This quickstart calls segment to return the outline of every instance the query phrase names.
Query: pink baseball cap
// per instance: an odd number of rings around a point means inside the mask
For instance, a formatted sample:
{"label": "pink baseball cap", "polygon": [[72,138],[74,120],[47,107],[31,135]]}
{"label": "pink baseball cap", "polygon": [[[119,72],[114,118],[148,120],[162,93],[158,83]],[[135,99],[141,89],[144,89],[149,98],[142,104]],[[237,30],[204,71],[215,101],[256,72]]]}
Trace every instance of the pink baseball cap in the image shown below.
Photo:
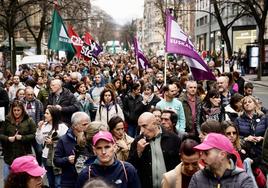
{"label": "pink baseball cap", "polygon": [[232,144],[230,140],[225,136],[221,134],[215,133],[209,133],[205,138],[203,142],[200,144],[194,147],[194,149],[195,149],[203,151],[209,150],[214,148],[225,151],[231,154],[233,154],[234,149]]}
{"label": "pink baseball cap", "polygon": [[101,140],[105,140],[109,142],[115,143],[115,142],[112,135],[109,131],[100,131],[94,135],[93,138],[93,145],[95,146],[98,141]]}
{"label": "pink baseball cap", "polygon": [[35,157],[30,155],[25,156],[19,157],[14,160],[11,165],[11,172],[14,173],[26,172],[28,174],[34,177],[38,177],[44,175],[46,172],[46,170],[40,166],[39,165]]}

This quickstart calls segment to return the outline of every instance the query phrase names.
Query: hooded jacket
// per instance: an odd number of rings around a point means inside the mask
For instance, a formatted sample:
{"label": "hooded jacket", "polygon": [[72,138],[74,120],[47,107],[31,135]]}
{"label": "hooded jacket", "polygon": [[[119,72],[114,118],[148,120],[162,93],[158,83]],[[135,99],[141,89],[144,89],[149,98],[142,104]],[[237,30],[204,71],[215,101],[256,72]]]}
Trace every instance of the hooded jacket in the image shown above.
{"label": "hooded jacket", "polygon": [[220,178],[216,178],[212,172],[207,168],[200,170],[194,174],[190,182],[189,187],[190,188],[212,188],[216,187],[227,188],[255,188],[253,182],[253,181],[249,175],[242,169],[235,166],[232,160],[230,160],[231,162],[231,167],[230,169],[226,169],[222,177]]}
{"label": "hooded jacket", "polygon": [[116,188],[139,188],[141,187],[138,175],[136,170],[130,163],[117,160],[110,166],[104,166],[100,165],[97,159],[96,159],[93,164],[92,164],[84,169],[82,171],[79,175],[76,186],[76,188],[82,188],[86,181],[89,180],[89,168],[90,170],[90,178],[101,177]]}

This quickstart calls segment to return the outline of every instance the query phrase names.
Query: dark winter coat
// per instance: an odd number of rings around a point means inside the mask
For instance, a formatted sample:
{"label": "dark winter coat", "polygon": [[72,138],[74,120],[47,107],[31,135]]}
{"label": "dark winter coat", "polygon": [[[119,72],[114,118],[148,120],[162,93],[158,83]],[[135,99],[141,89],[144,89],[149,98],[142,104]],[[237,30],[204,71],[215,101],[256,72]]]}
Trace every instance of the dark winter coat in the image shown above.
{"label": "dark winter coat", "polygon": [[[186,122],[186,126],[185,131],[188,133],[193,132],[197,134],[196,122],[193,122],[192,117],[192,112],[191,107],[188,101],[186,93],[183,93],[180,97],[179,99],[182,103],[184,111]],[[199,104],[200,106],[201,101],[199,97],[196,97],[196,104],[195,109],[196,107],[196,114],[198,110],[198,108]]]}
{"label": "dark winter coat", "polygon": [[[105,180],[116,188],[141,188],[140,183],[138,175],[136,170],[130,163],[117,160],[115,160],[115,162],[110,166],[102,166],[97,163],[99,162],[95,162],[89,166],[88,166],[84,169],[82,171],[79,175],[76,186],[76,188],[82,188],[83,186],[89,178],[89,167],[90,169],[90,178],[101,177],[105,179]],[[121,180],[122,183],[118,184],[115,183],[120,181],[117,180]],[[125,167],[126,173],[125,175],[124,169]],[[124,168],[122,164],[122,163],[124,163]]]}
{"label": "dark winter coat", "polygon": [[[153,184],[152,175],[152,162],[151,149],[150,144],[147,145],[142,153],[142,154],[139,158],[137,151],[137,143],[142,137],[143,139],[142,135],[137,136],[131,146],[129,154],[128,161],[129,162],[137,169],[139,177],[140,177],[141,184],[143,188],[151,188]],[[173,133],[168,132],[163,129],[162,128],[161,142],[160,142],[162,150],[166,168],[167,172],[173,169],[178,165],[180,161],[179,154],[179,150],[181,142],[181,141],[178,136]]]}
{"label": "dark winter coat", "polygon": [[[227,169],[224,173],[222,177],[220,179],[215,177],[213,173],[207,169],[200,170],[193,175],[189,185],[189,188],[210,188],[214,187],[229,188],[254,188],[254,186],[253,182],[251,178],[244,170],[239,168],[232,165],[231,169]],[[219,186],[217,185],[220,184]]]}
{"label": "dark winter coat", "polygon": [[58,101],[54,102],[53,100],[56,96],[55,97],[55,93],[50,93],[48,99],[48,105],[59,105],[62,107],[61,112],[61,118],[62,122],[63,122],[70,126],[71,124],[71,117],[73,113],[78,111],[81,109],[81,105],[76,99],[73,93],[71,93],[68,89],[64,88],[62,88],[62,92],[60,94]]}
{"label": "dark winter coat", "polygon": [[[17,124],[11,122],[11,120],[9,116],[6,117],[6,121],[4,122],[4,126],[2,131],[0,135],[0,140],[2,143],[4,159],[5,163],[11,165],[12,161],[16,158],[24,155],[31,154],[32,154],[32,150],[31,147],[32,143],[35,138],[36,126],[33,120],[26,114],[23,119],[19,125],[15,125]],[[15,140],[14,142],[10,142],[7,137],[14,136],[17,132],[22,136],[21,140]]]}
{"label": "dark winter coat", "polygon": [[[238,126],[240,136],[242,139],[249,136],[249,135],[256,136],[260,136],[264,137],[266,129],[267,129],[268,125],[268,117],[266,116],[259,115],[255,114],[251,120],[245,113],[236,119],[234,123]],[[246,145],[248,149],[250,149],[249,153],[248,153],[250,158],[255,159],[257,159],[261,157],[262,151],[262,141],[261,141],[257,143],[256,144],[251,142],[246,142]]]}
{"label": "dark winter coat", "polygon": [[133,97],[130,93],[126,95],[123,100],[123,111],[125,119],[125,120],[128,124],[137,125],[137,122],[140,115],[144,112],[145,112],[145,105],[142,103],[143,99],[141,95],[134,97]]}
{"label": "dark winter coat", "polygon": [[75,147],[77,143],[76,140],[75,136],[72,129],[70,128],[65,135],[60,138],[55,149],[54,162],[55,166],[59,167],[62,169],[61,182],[61,187],[64,188],[74,188],[76,183],[77,177],[78,175],[76,171],[75,165],[70,163],[68,159],[69,156],[75,154]]}

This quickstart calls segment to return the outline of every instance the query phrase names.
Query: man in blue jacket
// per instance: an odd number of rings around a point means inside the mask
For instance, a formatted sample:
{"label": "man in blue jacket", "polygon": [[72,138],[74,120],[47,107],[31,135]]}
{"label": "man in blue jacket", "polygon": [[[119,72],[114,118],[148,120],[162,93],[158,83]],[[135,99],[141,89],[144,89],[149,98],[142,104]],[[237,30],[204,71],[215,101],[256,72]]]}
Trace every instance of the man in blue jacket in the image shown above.
{"label": "man in blue jacket", "polygon": [[94,135],[93,140],[93,150],[96,156],[96,158],[94,162],[83,170],[80,174],[78,178],[76,188],[82,188],[85,183],[93,178],[97,177],[101,177],[108,183],[112,185],[116,188],[140,188],[140,181],[135,168],[131,164],[127,162],[120,161],[115,158],[116,146],[115,142],[110,132],[106,131],[100,131]]}
{"label": "man in blue jacket", "polygon": [[62,136],[59,140],[55,149],[54,160],[54,162],[55,166],[60,167],[62,171],[61,178],[61,188],[74,188],[76,183],[77,177],[78,175],[75,166],[75,161],[77,157],[76,155],[75,157],[75,147],[77,144],[77,139],[78,135],[85,131],[87,128],[89,124],[90,120],[89,116],[84,112],[76,112],[72,115],[71,120],[72,125],[69,129],[66,134]]}

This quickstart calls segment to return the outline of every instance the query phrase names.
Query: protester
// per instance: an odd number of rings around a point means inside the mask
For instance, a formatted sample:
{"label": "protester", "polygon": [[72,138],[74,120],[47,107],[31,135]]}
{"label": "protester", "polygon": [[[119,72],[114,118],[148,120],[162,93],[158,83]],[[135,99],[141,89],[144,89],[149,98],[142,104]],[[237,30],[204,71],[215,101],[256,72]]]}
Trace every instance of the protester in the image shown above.
{"label": "protester", "polygon": [[242,99],[242,102],[243,114],[234,121],[235,125],[237,125],[239,129],[240,134],[240,138],[244,140],[246,144],[246,149],[248,150],[247,155],[250,158],[257,164],[260,164],[261,157],[262,151],[262,146],[265,132],[267,129],[268,125],[268,121],[267,116],[266,116],[261,112],[257,102],[253,96],[247,96]]}
{"label": "protester", "polygon": [[181,102],[177,99],[175,97],[177,94],[177,86],[174,84],[169,84],[165,86],[164,86],[163,90],[164,98],[156,104],[156,107],[161,109],[162,110],[171,108],[172,109],[176,111],[178,118],[177,125],[176,123],[176,128],[178,132],[185,132],[185,116],[183,107]]}
{"label": "protester", "polygon": [[93,164],[83,170],[79,176],[77,182],[76,188],[82,188],[85,183],[88,180],[95,177],[101,177],[111,184],[115,187],[122,188],[140,188],[140,182],[136,170],[130,163],[117,160],[115,156],[116,146],[115,142],[111,133],[107,131],[100,131],[93,136],[93,149],[96,156],[97,157]]}
{"label": "protester", "polygon": [[46,109],[45,113],[45,117],[44,121],[40,121],[38,124],[38,128],[36,132],[36,136],[35,137],[38,144],[42,144],[43,149],[42,152],[43,165],[47,171],[47,176],[50,188],[59,188],[60,186],[61,169],[57,168],[54,164],[53,161],[55,150],[55,148],[59,138],[65,134],[67,133],[68,127],[63,123],[61,123],[60,118],[60,112],[55,106],[51,106]]}
{"label": "protester", "polygon": [[142,187],[150,188],[151,187],[160,187],[161,185],[162,175],[166,172],[175,168],[175,166],[179,164],[179,150],[181,141],[178,136],[173,133],[168,132],[156,123],[155,117],[152,113],[148,112],[144,112],[138,119],[138,125],[141,130],[141,135],[137,136],[132,144],[130,149],[128,161],[137,169],[141,182]]}
{"label": "protester", "polygon": [[209,133],[206,137],[202,143],[194,147],[197,150],[201,151],[201,158],[205,164],[205,168],[201,170],[194,174],[190,181],[189,188],[197,188],[218,187],[226,188],[228,187],[251,188],[255,188],[252,180],[245,171],[237,167],[231,157],[234,149],[232,144],[228,138],[223,135],[215,133]]}
{"label": "protester", "polygon": [[6,117],[0,136],[0,141],[2,142],[4,161],[3,172],[4,180],[6,180],[10,170],[10,166],[13,160],[18,157],[29,154],[32,154],[31,146],[34,139],[35,138],[36,126],[34,122],[28,115],[25,110],[23,103],[21,101],[15,100],[11,105],[9,113]]}
{"label": "protester", "polygon": [[199,163],[200,155],[198,151],[194,150],[194,147],[198,145],[198,142],[192,139],[187,138],[187,139],[182,142],[180,149],[180,157],[181,163],[178,165],[172,170],[163,174],[162,184],[162,188],[188,188],[191,178],[195,172],[199,170],[201,165]]}
{"label": "protester", "polygon": [[196,116],[198,109],[199,104],[200,106],[201,101],[200,97],[197,94],[197,82],[195,81],[187,81],[186,84],[186,92],[182,94],[181,95],[179,99],[182,103],[185,115],[186,125],[186,131],[187,133],[192,135],[198,137],[197,127],[196,122]]}
{"label": "protester", "polygon": [[16,93],[18,89],[25,89],[25,87],[21,81],[20,83],[20,77],[17,75],[16,74],[13,78],[13,83],[10,87],[8,91],[9,100],[12,101],[14,100],[15,96]]}
{"label": "protester", "polygon": [[112,133],[114,139],[117,146],[116,152],[116,156],[118,160],[126,161],[128,157],[131,144],[132,143],[134,139],[126,134],[124,130],[124,122],[122,118],[118,116],[113,116],[108,123],[110,132]]}
{"label": "protester", "polygon": [[123,110],[126,123],[127,121],[128,126],[128,130],[127,132],[129,136],[134,137],[138,134],[137,125],[138,117],[143,113],[145,109],[144,108],[145,105],[142,103],[143,99],[141,93],[140,95],[141,89],[141,85],[138,83],[134,83],[131,88],[131,92],[126,95],[125,96],[123,99]]}
{"label": "protester", "polygon": [[225,120],[225,114],[224,109],[221,104],[220,93],[216,90],[209,90],[204,100],[198,107],[197,116],[196,114],[197,120],[197,131],[200,132],[200,127],[202,124],[204,122],[209,119],[213,119],[218,121],[220,122],[224,120]]}
{"label": "protester", "polygon": [[100,103],[98,106],[100,107],[98,107],[95,120],[98,121],[100,121],[106,124],[108,124],[109,120],[113,117],[116,116],[120,116],[124,121],[124,115],[122,110],[118,103],[117,104],[114,92],[112,90],[108,89],[105,89],[101,92],[100,97]]}
{"label": "protester", "polygon": [[38,164],[36,160],[33,156],[27,155],[29,156],[22,156],[15,159],[12,163],[10,167],[11,172],[7,178],[4,188],[42,188],[42,184],[43,184],[42,180],[42,176],[45,174],[46,170],[40,166]]}
{"label": "protester", "polygon": [[75,187],[76,182],[78,174],[77,173],[75,166],[75,161],[77,156],[75,156],[75,147],[77,144],[77,139],[78,135],[84,132],[87,128],[89,124],[90,120],[89,116],[84,112],[75,112],[72,116],[71,121],[72,125],[68,130],[66,134],[59,139],[55,150],[54,161],[55,166],[60,167],[62,171],[61,176],[61,187],[67,188],[71,188]]}
{"label": "protester", "polygon": [[50,85],[51,89],[51,92],[48,97],[48,107],[49,105],[53,105],[55,106],[60,110],[61,114],[61,120],[69,126],[70,126],[71,121],[71,117],[73,113],[79,111],[81,107],[79,103],[71,92],[65,88],[62,87],[62,81],[58,79],[54,79],[56,80],[52,80]]}
{"label": "protester", "polygon": [[176,125],[178,118],[177,114],[173,110],[167,109],[168,110],[164,110],[162,111],[161,120],[161,126],[165,129],[170,132],[172,132],[176,134],[178,134],[177,130],[176,129]]}
{"label": "protester", "polygon": [[221,121],[221,126],[222,126],[225,133],[225,135],[231,142],[232,143],[235,150],[234,151],[234,155],[236,155],[237,161],[236,160],[236,165],[241,168],[243,168],[243,162],[242,162],[240,154],[242,154],[244,160],[246,155],[245,149],[244,151],[242,148],[240,142],[238,127],[237,126],[232,123],[234,122],[228,121],[223,121],[222,123]]}

